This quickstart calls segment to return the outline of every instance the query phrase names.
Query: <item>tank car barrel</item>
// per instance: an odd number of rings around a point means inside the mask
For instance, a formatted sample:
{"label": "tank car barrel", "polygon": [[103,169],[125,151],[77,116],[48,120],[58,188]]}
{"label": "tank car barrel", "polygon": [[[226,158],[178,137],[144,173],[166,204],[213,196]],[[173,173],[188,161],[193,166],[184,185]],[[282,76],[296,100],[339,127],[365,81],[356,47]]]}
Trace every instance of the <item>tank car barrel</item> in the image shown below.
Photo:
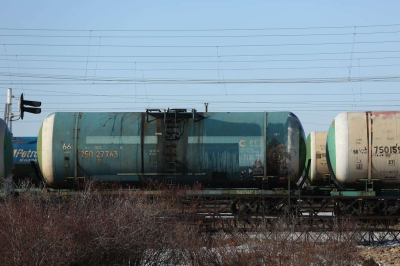
{"label": "tank car barrel", "polygon": [[328,165],[333,178],[338,185],[344,188],[356,188],[360,181],[369,183],[373,181],[380,184],[381,188],[400,188],[400,167],[399,163],[400,149],[400,112],[397,111],[373,112],[345,112],[336,116],[329,129],[327,143]]}
{"label": "tank car barrel", "polygon": [[216,187],[262,187],[269,182],[279,183],[297,182],[303,170],[306,153],[304,133],[301,123],[295,115],[289,112],[249,113],[204,113],[182,109],[172,109],[162,112],[122,113],[55,113],[48,116],[42,124],[38,138],[38,160],[42,174],[48,185],[57,188],[68,188],[71,184],[71,180],[90,178],[97,180],[105,180],[138,182],[149,180],[170,184],[192,184],[197,182]]}

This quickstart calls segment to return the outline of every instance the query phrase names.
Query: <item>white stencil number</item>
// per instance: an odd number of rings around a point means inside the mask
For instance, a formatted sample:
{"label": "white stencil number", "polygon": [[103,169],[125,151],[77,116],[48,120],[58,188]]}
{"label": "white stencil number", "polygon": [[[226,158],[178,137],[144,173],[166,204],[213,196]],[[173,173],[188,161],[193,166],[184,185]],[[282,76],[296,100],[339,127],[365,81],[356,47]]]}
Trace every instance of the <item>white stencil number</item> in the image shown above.
{"label": "white stencil number", "polygon": [[71,145],[69,142],[67,146],[65,142],[62,147],[64,151],[69,150],[71,150]]}

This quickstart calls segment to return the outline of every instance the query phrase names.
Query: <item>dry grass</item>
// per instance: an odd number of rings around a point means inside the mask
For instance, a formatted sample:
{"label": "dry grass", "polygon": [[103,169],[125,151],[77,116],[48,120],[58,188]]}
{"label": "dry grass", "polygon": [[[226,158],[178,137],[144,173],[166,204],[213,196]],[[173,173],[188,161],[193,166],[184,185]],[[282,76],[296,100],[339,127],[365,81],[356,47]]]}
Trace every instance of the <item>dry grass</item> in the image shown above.
{"label": "dry grass", "polygon": [[199,234],[197,228],[183,221],[168,218],[180,211],[178,197],[166,197],[162,194],[152,197],[137,195],[127,196],[121,193],[111,196],[104,195],[89,185],[85,190],[70,197],[51,197],[41,193],[25,193],[17,197],[4,197],[0,202],[0,265],[7,265],[311,265],[350,265],[357,262],[356,247],[353,242],[333,238],[318,244],[306,239],[298,241],[289,240],[281,230],[281,221],[276,222],[276,237],[272,239],[266,235],[271,233],[263,230],[251,236],[236,232],[228,235],[221,233],[213,235]]}

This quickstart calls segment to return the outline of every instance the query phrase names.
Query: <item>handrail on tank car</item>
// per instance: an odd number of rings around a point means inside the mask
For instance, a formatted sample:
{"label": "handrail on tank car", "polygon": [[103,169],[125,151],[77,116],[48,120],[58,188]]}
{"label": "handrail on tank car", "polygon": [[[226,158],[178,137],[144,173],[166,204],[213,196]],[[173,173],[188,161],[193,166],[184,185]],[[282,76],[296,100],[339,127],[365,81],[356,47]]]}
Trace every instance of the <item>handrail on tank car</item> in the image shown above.
{"label": "handrail on tank car", "polygon": [[199,116],[196,109],[191,109],[189,112],[188,109],[176,108],[177,109],[171,108],[173,109],[167,108],[169,109],[164,109],[163,113],[161,110],[162,109],[146,109],[146,118],[147,122],[151,122],[149,120],[149,115],[150,115],[156,118],[164,118],[164,120],[166,120],[168,114],[173,115],[174,115],[174,120],[176,121],[179,115],[190,115],[192,119],[195,119],[196,115]]}
{"label": "handrail on tank car", "polygon": [[146,109],[146,121],[149,122],[150,122],[149,119],[149,113],[154,116],[154,114],[161,114],[161,110],[159,109]]}

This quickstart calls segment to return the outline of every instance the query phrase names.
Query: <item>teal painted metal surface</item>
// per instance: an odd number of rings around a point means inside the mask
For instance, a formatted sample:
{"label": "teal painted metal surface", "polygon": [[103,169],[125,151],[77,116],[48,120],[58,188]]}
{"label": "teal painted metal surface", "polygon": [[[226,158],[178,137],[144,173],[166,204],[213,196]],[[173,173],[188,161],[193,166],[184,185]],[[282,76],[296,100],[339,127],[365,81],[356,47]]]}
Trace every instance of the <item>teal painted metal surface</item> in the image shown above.
{"label": "teal painted metal surface", "polygon": [[42,125],[38,141],[38,152],[40,168],[47,182],[54,187],[67,187],[70,180],[88,178],[105,181],[136,181],[146,179],[168,183],[191,184],[198,182],[219,187],[256,187],[269,176],[282,177],[296,182],[303,170],[306,152],[304,133],[301,123],[294,114],[287,112],[265,113],[190,113],[180,112],[176,114],[170,112],[153,114],[139,113],[56,113],[49,116]]}
{"label": "teal painted metal surface", "polygon": [[7,125],[4,120],[0,119],[0,181],[4,180],[6,178],[10,177],[13,165],[13,144],[12,135]]}
{"label": "teal painted metal surface", "polygon": [[[285,195],[289,195],[288,190],[265,190],[251,189],[253,190],[247,189],[217,189],[213,190],[188,190],[186,191],[186,195],[197,196],[203,196],[208,195],[206,196],[215,195],[280,195],[278,196]],[[292,190],[290,193],[291,196],[299,196],[299,191]]]}
{"label": "teal painted metal surface", "polygon": [[336,146],[335,127],[335,120],[334,120],[331,125],[329,129],[327,139],[326,146],[326,150],[327,162],[330,173],[333,179],[336,181]]}
{"label": "teal painted metal surface", "polygon": [[354,191],[348,190],[350,191],[333,191],[331,192],[331,196],[336,196],[353,197],[357,197],[376,196],[376,192],[374,191]]}

